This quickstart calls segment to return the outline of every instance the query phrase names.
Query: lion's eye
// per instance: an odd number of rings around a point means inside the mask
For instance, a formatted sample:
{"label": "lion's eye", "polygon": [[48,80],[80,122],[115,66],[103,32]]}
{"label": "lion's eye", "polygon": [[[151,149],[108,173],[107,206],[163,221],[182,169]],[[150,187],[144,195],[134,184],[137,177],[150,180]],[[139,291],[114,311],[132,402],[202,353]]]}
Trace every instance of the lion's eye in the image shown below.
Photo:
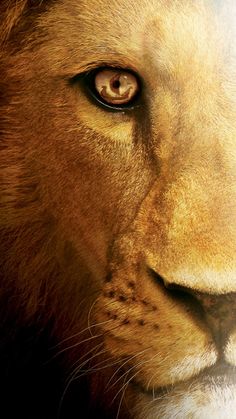
{"label": "lion's eye", "polygon": [[132,73],[130,71],[119,69],[106,68],[98,70],[89,75],[89,86],[90,92],[97,101],[104,106],[114,110],[121,110],[125,108],[129,109],[133,107],[140,92],[140,84],[138,78]]}
{"label": "lion's eye", "polygon": [[128,104],[134,97],[138,91],[138,84],[137,80],[134,75],[128,72],[123,71],[119,70],[104,70],[97,73],[95,77],[95,87],[101,98],[105,100],[108,104],[121,105]]}

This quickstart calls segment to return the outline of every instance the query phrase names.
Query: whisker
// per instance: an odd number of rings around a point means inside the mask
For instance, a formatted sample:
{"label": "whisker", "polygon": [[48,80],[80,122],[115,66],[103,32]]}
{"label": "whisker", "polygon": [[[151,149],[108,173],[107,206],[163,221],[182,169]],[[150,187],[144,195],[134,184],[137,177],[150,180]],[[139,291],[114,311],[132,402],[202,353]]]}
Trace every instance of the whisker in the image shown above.
{"label": "whisker", "polygon": [[147,351],[148,351],[148,348],[144,349],[146,350],[141,351],[136,354],[132,356],[126,356],[126,361],[117,369],[109,380],[107,384],[107,386],[109,385],[113,378],[123,366],[130,362],[131,360],[140,355],[141,355]]}
{"label": "whisker", "polygon": [[[133,379],[134,378],[140,373],[141,369],[139,369],[136,373],[132,375],[129,379],[118,391],[113,399],[111,403],[111,405],[113,404],[115,400],[122,391],[127,388],[129,384]],[[133,368],[135,367],[131,368],[128,372],[127,370],[126,376],[127,376],[131,369],[132,370]]]}
{"label": "whisker", "polygon": [[94,326],[92,325],[90,325],[90,319],[92,311],[92,310],[99,299],[98,297],[92,304],[89,311],[88,316],[88,329],[91,335],[92,335],[91,328],[92,327]]}
{"label": "whisker", "polygon": [[[96,364],[92,367],[88,369],[82,370],[80,369],[81,374],[73,376],[73,380],[76,380],[80,378],[85,375],[91,374],[96,372],[101,371],[114,365],[116,365],[116,363],[112,363],[108,364],[107,362],[112,358],[109,358],[103,361],[104,365],[101,363]],[[98,368],[96,367],[100,365],[103,365],[102,366]],[[100,355],[102,354],[97,354]]]}
{"label": "whisker", "polygon": [[57,348],[57,347],[62,345],[69,340],[80,336],[82,334],[88,332],[86,331],[90,331],[91,328],[94,328],[103,325],[107,323],[112,322],[112,319],[110,319],[105,321],[93,324],[88,326],[84,329],[83,330],[76,333],[64,339],[55,345],[51,347],[51,350],[53,350]]}
{"label": "whisker", "polygon": [[116,419],[118,419],[120,413],[121,407],[125,393],[126,389],[128,384],[126,382],[126,385],[125,383],[128,373],[127,373],[124,379],[124,383],[126,386],[125,387],[122,393],[119,403],[116,416]]}
{"label": "whisker", "polygon": [[96,335],[94,336],[90,336],[89,338],[85,339],[82,341],[77,342],[72,345],[62,349],[52,356],[48,362],[51,361],[65,352],[73,349],[80,346],[81,345],[85,343],[90,342],[102,336],[103,335]]}
{"label": "whisker", "polygon": [[[157,372],[159,371],[155,372],[149,380],[147,384],[147,390],[149,390],[150,384],[153,379],[156,375],[158,375],[159,372]],[[158,353],[149,360],[150,362],[154,360],[157,357],[162,355],[159,353]],[[166,358],[163,358],[161,363],[162,363],[169,357],[164,357]]]}
{"label": "whisker", "polygon": [[[141,355],[149,350],[149,348],[147,348],[144,350],[139,352],[128,359],[118,368],[109,380],[106,387],[109,385],[113,378],[121,368],[128,363],[133,359]],[[131,371],[135,367],[140,365],[140,363],[144,363],[148,361],[141,361],[138,364],[133,366],[127,371],[118,378],[110,387],[111,388],[117,384],[117,382],[119,382],[126,373],[127,372]]]}
{"label": "whisker", "polygon": [[[76,373],[77,375],[79,369],[77,368],[73,375],[72,375],[70,379],[66,385],[61,397],[58,409],[57,417],[60,418],[60,414],[62,409],[62,405],[66,394],[70,386],[74,380],[79,378],[85,374],[87,372],[85,371],[82,375],[76,376]],[[82,363],[80,367],[81,368],[89,362],[95,357],[107,352],[107,350],[103,350],[98,353],[94,355],[87,360]]]}
{"label": "whisker", "polygon": [[81,372],[81,368],[93,359],[107,352],[107,350],[101,350],[101,351],[95,354],[86,360],[78,367],[74,370],[73,374],[69,374],[71,375],[69,382],[67,378],[68,384],[69,384],[76,379],[76,380],[82,376],[86,374],[92,369],[88,369],[84,370],[82,374],[77,375],[80,370]]}
{"label": "whisker", "polygon": [[86,358],[86,362],[88,362],[89,358],[86,357],[91,353],[95,352],[95,351],[103,346],[103,342],[101,343],[100,343],[94,347],[89,351],[78,359],[77,360],[71,367],[72,371],[68,376],[66,381],[72,376],[74,375],[75,370],[80,369],[81,367],[81,361],[85,358]]}

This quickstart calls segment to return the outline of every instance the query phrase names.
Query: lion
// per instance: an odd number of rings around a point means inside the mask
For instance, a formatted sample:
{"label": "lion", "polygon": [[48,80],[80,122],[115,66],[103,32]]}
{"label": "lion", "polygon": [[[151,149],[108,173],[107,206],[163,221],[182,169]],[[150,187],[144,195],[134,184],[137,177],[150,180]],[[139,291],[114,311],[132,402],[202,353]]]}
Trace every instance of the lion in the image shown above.
{"label": "lion", "polygon": [[1,2],[0,96],[1,168],[0,216],[1,336],[0,340],[1,366],[1,417],[33,419],[79,418],[132,419],[236,418],[236,95],[236,8],[234,0],[219,1],[215,0],[6,0]]}

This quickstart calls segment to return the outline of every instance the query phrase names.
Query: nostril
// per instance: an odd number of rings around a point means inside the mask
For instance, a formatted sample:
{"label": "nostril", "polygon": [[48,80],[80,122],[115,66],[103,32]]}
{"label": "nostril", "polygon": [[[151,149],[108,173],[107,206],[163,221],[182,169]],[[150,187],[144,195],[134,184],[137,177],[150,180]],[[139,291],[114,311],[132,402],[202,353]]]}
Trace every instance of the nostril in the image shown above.
{"label": "nostril", "polygon": [[155,283],[162,287],[166,292],[168,294],[168,298],[174,299],[176,303],[182,305],[185,309],[193,318],[204,321],[205,316],[205,312],[201,303],[196,297],[194,289],[178,285],[173,282],[169,282],[155,271],[150,268],[150,273]]}
{"label": "nostril", "polygon": [[235,328],[236,310],[236,293],[220,294],[205,294],[195,290],[194,288],[186,287],[170,282],[151,269],[150,271],[153,279],[155,282],[163,287],[169,295],[169,298],[173,298],[178,303],[185,306],[185,309],[196,318],[200,319],[205,322],[208,326],[216,343],[219,347],[223,347],[231,331]]}
{"label": "nostril", "polygon": [[150,268],[148,269],[149,273],[154,281],[160,285],[164,285],[162,286],[166,287],[165,281],[166,282],[164,278],[155,271],[152,269]]}
{"label": "nostril", "polygon": [[150,269],[150,273],[153,279],[157,284],[161,285],[167,290],[171,292],[171,294],[178,296],[185,296],[186,298],[191,297],[195,297],[195,292],[193,289],[176,284],[174,282],[170,282],[160,275],[155,271],[152,269]]}

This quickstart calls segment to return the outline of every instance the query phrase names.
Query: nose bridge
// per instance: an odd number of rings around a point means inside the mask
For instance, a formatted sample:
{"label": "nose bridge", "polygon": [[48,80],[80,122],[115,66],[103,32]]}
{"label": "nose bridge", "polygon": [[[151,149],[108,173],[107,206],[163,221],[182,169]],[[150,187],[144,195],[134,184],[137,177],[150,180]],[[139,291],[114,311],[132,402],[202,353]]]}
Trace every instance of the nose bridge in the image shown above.
{"label": "nose bridge", "polygon": [[[190,284],[196,290],[212,293],[235,292],[236,288],[236,117],[236,94],[235,71],[230,44],[224,43],[225,38],[216,24],[205,31],[203,40],[198,31],[193,31],[193,37],[182,47],[178,42],[178,54],[168,54],[170,63],[168,76],[161,80],[165,88],[160,83],[155,97],[151,99],[152,144],[153,160],[158,166],[158,179],[143,204],[137,220],[139,226],[148,225],[148,230],[144,233],[142,227],[141,240],[149,236],[147,263],[164,278],[165,282],[186,286]],[[191,57],[188,44],[195,53]],[[169,44],[173,45],[171,31]],[[215,37],[215,27],[220,31]],[[228,50],[230,57],[224,59]]]}
{"label": "nose bridge", "polygon": [[[210,233],[222,235],[222,230],[230,231],[234,237],[236,206],[236,86],[227,83],[227,77],[231,76],[225,72],[223,67],[217,72],[212,62],[208,67],[210,74],[203,70],[190,73],[187,81],[182,85],[178,92],[178,102],[175,94],[171,93],[163,96],[164,105],[153,106],[153,150],[162,167],[158,181],[162,186],[162,211],[166,204],[170,217],[170,224],[175,225],[174,229],[169,226],[169,232],[177,229],[178,221],[183,223],[190,231]],[[199,65],[198,59],[196,69],[198,69]],[[164,124],[160,123],[164,118]],[[165,123],[169,125],[168,130]],[[165,111],[169,108],[170,112]]]}
{"label": "nose bridge", "polygon": [[182,229],[186,223],[190,231],[203,233],[208,231],[216,235],[222,233],[222,228],[226,231],[230,229],[234,230],[236,210],[236,149],[235,145],[236,135],[235,121],[231,120],[231,111],[228,118],[217,112],[218,104],[211,105],[211,112],[206,110],[209,98],[203,101],[199,97],[194,107],[203,107],[204,111],[193,112],[193,108],[189,109],[189,113],[194,112],[189,122],[186,111],[180,123],[181,129],[176,138],[174,147],[170,149],[168,159],[164,164],[161,181],[164,185],[164,202],[170,211],[170,223],[176,230],[178,221],[182,221]]}
{"label": "nose bridge", "polygon": [[199,291],[205,290],[210,293],[235,292],[236,288],[236,150],[234,142],[236,138],[235,123],[224,120],[219,116],[217,128],[211,118],[206,118],[198,128],[196,120],[191,130],[183,129],[163,166],[159,176],[141,212],[152,220],[152,230],[148,255],[148,264],[165,279],[166,283],[190,286]]}

